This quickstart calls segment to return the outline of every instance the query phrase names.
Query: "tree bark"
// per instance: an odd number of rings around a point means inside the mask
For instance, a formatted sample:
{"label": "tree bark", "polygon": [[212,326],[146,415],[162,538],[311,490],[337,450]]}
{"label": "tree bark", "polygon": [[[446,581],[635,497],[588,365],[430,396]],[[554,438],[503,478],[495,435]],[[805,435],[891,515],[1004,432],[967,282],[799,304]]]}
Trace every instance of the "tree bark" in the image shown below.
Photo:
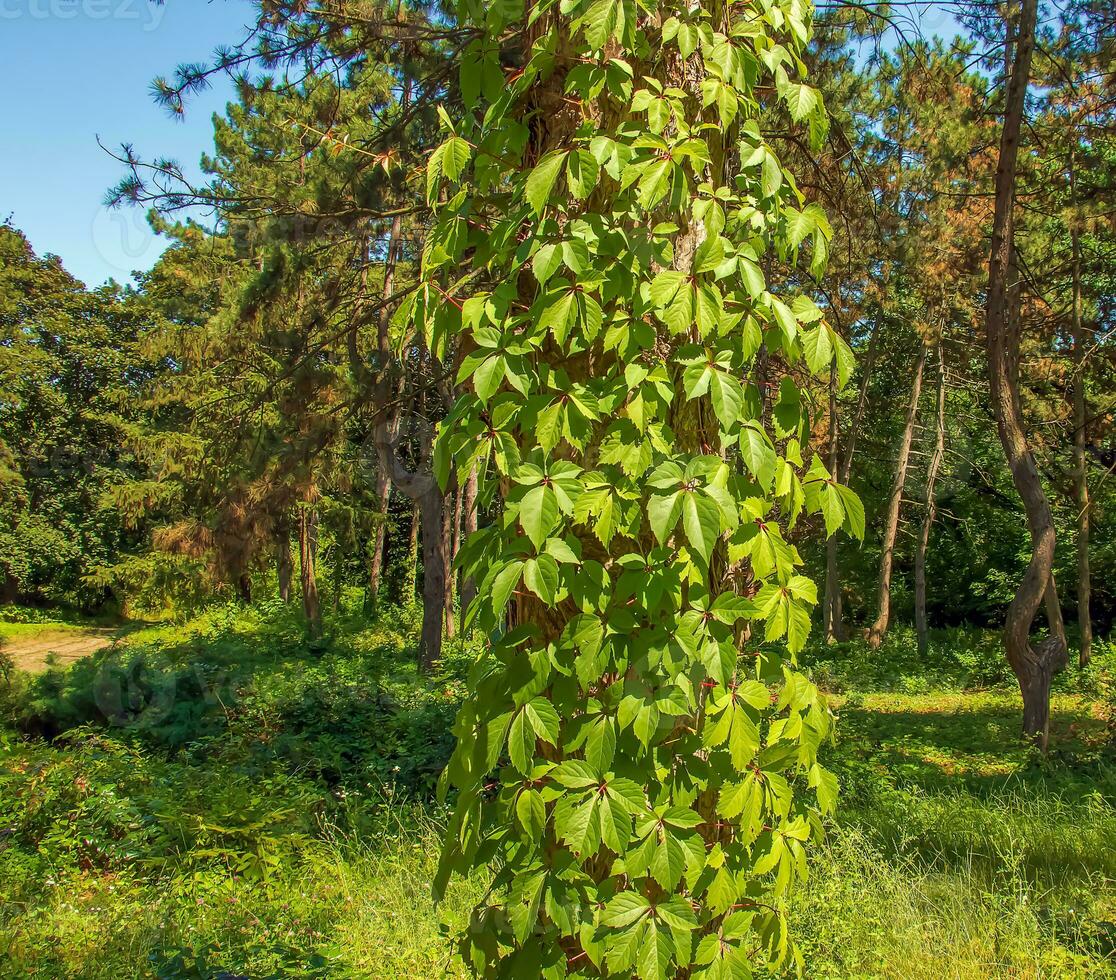
{"label": "tree bark", "polygon": [[419,433],[424,456],[414,471],[408,470],[399,459],[395,445],[397,435],[385,419],[375,426],[375,438],[381,464],[385,467],[395,488],[415,502],[422,521],[423,587],[423,616],[417,660],[420,672],[429,672],[441,661],[443,625],[446,610],[448,534],[443,493],[430,467],[432,451],[432,433]]}
{"label": "tree bark", "polygon": [[926,358],[926,348],[921,342],[905,420],[897,455],[895,472],[885,518],[882,546],[878,596],[877,617],[866,634],[870,648],[877,649],[880,645],[889,625],[892,568],[902,500],[914,430],[917,418],[921,387]]}
{"label": "tree bark", "polygon": [[419,548],[421,521],[421,511],[417,501],[413,503],[407,564],[404,595],[404,604],[410,607],[414,602],[416,597],[419,559]]}
{"label": "tree bark", "polygon": [[[1073,392],[1073,417],[1074,433],[1073,456],[1073,487],[1077,518],[1076,546],[1077,550],[1077,615],[1080,635],[1079,666],[1084,667],[1090,662],[1093,633],[1091,618],[1091,578],[1089,548],[1091,527],[1091,505],[1089,492],[1086,447],[1087,410],[1085,394],[1085,351],[1086,337],[1082,320],[1081,258],[1079,232],[1075,226],[1071,230],[1072,270],[1072,332],[1074,359]],[[1075,195],[1076,188],[1074,160],[1071,151],[1070,164],[1071,200]]]}
{"label": "tree bark", "polygon": [[387,525],[388,506],[390,501],[391,483],[381,466],[378,476],[375,491],[377,500],[376,523],[372,532],[368,590],[368,607],[374,612],[377,607],[381,589]]}
{"label": "tree bark", "polygon": [[433,491],[424,493],[419,500],[422,524],[423,584],[423,616],[418,654],[418,667],[421,673],[428,673],[440,662],[443,642],[443,621],[447,591],[446,575],[446,546],[444,497],[435,484]]}
{"label": "tree bark", "polygon": [[939,342],[939,379],[938,383],[935,444],[928,467],[922,525],[916,549],[914,568],[914,604],[915,622],[919,653],[924,657],[928,650],[928,627],[926,607],[926,558],[932,527],[936,518],[936,482],[944,456],[945,444],[946,381],[944,351]]}
{"label": "tree bark", "polygon": [[290,528],[285,518],[278,526],[276,533],[276,553],[278,588],[281,601],[287,603],[290,599],[290,590],[293,573],[293,564],[291,554]]}
{"label": "tree bark", "polygon": [[454,601],[455,597],[453,567],[453,562],[460,530],[460,503],[461,497],[456,479],[452,479],[448,492],[443,497],[442,547],[441,556],[442,567],[441,572],[444,583],[442,591],[442,599],[444,607],[444,629],[446,638],[453,638],[456,634],[456,627]]}
{"label": "tree bark", "polygon": [[[985,319],[991,401],[999,435],[1011,473],[1025,511],[1032,542],[1031,558],[1007,613],[1004,638],[1006,656],[1017,677],[1023,701],[1023,730],[1045,753],[1049,737],[1049,699],[1051,679],[1066,664],[1067,652],[1052,570],[1057,539],[1052,514],[1024,429],[1018,383],[1020,346],[1019,325],[1020,294],[1014,251],[1014,199],[1020,136],[1035,39],[1037,0],[1021,0],[1017,30],[1013,39],[1009,20],[1005,64],[1009,73],[995,185],[993,225]],[[1045,601],[1051,634],[1039,643],[1031,644],[1030,632],[1039,607]]]}
{"label": "tree bark", "polygon": [[299,508],[299,531],[300,581],[304,612],[308,630],[312,638],[320,637],[322,630],[320,600],[317,581],[316,563],[318,542],[317,513],[307,504]]}
{"label": "tree bark", "polygon": [[[478,529],[477,503],[478,476],[475,468],[470,472],[462,491],[462,545]],[[474,577],[466,575],[463,571],[459,606],[463,621],[467,610],[477,594],[477,585]]]}

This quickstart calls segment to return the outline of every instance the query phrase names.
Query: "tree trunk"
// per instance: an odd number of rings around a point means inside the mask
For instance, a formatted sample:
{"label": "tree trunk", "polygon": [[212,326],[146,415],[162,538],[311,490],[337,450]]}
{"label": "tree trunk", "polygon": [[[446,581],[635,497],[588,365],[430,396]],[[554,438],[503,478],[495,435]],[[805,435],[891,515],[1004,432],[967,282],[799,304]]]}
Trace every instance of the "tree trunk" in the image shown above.
{"label": "tree trunk", "polygon": [[[476,531],[478,526],[477,504],[478,476],[475,468],[470,472],[462,491],[462,544]],[[463,621],[467,610],[477,593],[477,588],[475,579],[462,573],[462,580],[459,606]]]}
{"label": "tree trunk", "polygon": [[308,629],[312,639],[321,636],[322,627],[320,603],[317,580],[316,564],[318,541],[317,514],[308,504],[299,508],[299,533],[300,579],[303,607]]}
{"label": "tree trunk", "polygon": [[453,562],[460,524],[460,494],[457,487],[457,482],[454,478],[451,482],[448,492],[443,496],[442,551],[442,563],[444,622],[445,637],[450,638],[456,636],[456,624],[455,619]]}
{"label": "tree trunk", "polygon": [[446,574],[446,526],[444,496],[434,482],[430,489],[422,495],[418,503],[421,512],[423,567],[423,616],[417,660],[420,672],[428,673],[440,662],[443,637],[443,617],[445,610],[447,589]]}
{"label": "tree trunk", "polygon": [[290,531],[289,526],[285,520],[280,523],[276,532],[276,548],[277,574],[279,595],[282,602],[287,603],[290,598],[290,590],[293,573],[293,564],[291,554]]}
{"label": "tree trunk", "polygon": [[914,604],[915,622],[919,653],[924,657],[928,650],[928,628],[926,608],[926,558],[932,527],[936,517],[936,482],[944,456],[945,446],[946,377],[943,347],[939,342],[939,379],[937,397],[936,430],[935,445],[928,467],[922,525],[916,549],[914,568]]}
{"label": "tree trunk", "polygon": [[[1074,434],[1073,457],[1073,483],[1074,499],[1077,510],[1077,614],[1080,636],[1079,665],[1084,668],[1091,659],[1092,634],[1091,609],[1091,579],[1089,549],[1091,525],[1091,506],[1089,493],[1086,448],[1087,411],[1085,393],[1085,348],[1086,338],[1082,320],[1081,261],[1079,234],[1075,226],[1071,231],[1073,290],[1072,307],[1072,328],[1074,359],[1073,392],[1073,416]],[[1073,157],[1071,153],[1070,166],[1071,197],[1075,195],[1075,173]]]}
{"label": "tree trunk", "polygon": [[443,622],[447,609],[447,561],[450,542],[444,495],[430,468],[433,432],[419,432],[422,457],[414,471],[408,470],[398,458],[395,443],[398,435],[384,418],[375,427],[375,438],[381,465],[388,469],[389,476],[395,488],[415,501],[421,517],[423,566],[423,619],[417,660],[420,671],[429,672],[441,661]]}
{"label": "tree trunk", "polygon": [[417,500],[412,507],[412,517],[406,571],[404,595],[404,605],[409,606],[413,605],[416,596],[419,558],[419,546],[421,522],[421,511]]}
{"label": "tree trunk", "polygon": [[377,476],[375,491],[377,500],[376,522],[372,532],[368,590],[368,608],[374,612],[377,607],[382,584],[383,567],[386,537],[388,508],[390,500],[391,485],[387,475],[382,466]]}
{"label": "tree trunk", "polygon": [[[839,427],[834,423],[833,439],[837,450],[833,454],[832,473],[842,483],[847,485],[850,477],[858,433],[867,407],[869,386],[879,346],[880,330],[877,324],[872,332],[863,365],[856,408],[849,429],[848,442],[842,458],[839,452]],[[825,615],[827,641],[846,639],[844,624],[840,577],[838,541],[835,536],[827,541],[826,590],[827,607]],[[836,463],[840,456],[840,466]]]}
{"label": "tree trunk", "polygon": [[[1021,0],[1017,33],[1007,46],[1006,67],[1009,72],[995,186],[995,204],[985,317],[991,401],[999,435],[1011,473],[1025,511],[1032,542],[1031,558],[1007,613],[1004,637],[1006,655],[1017,677],[1023,701],[1023,730],[1045,753],[1049,736],[1049,696],[1051,679],[1066,663],[1067,652],[1052,571],[1056,542],[1053,518],[1025,432],[1018,389],[1019,333],[1019,293],[1014,248],[1014,199],[1019,143],[1034,44],[1038,0]],[[1051,635],[1033,646],[1029,637],[1036,613],[1045,600]]]}
{"label": "tree trunk", "polygon": [[923,373],[926,359],[926,347],[920,342],[920,349],[915,368],[910,397],[896,461],[896,468],[886,513],[881,556],[877,617],[866,634],[870,648],[877,649],[887,631],[890,615],[891,582],[893,563],[901,506],[914,430],[917,418]]}

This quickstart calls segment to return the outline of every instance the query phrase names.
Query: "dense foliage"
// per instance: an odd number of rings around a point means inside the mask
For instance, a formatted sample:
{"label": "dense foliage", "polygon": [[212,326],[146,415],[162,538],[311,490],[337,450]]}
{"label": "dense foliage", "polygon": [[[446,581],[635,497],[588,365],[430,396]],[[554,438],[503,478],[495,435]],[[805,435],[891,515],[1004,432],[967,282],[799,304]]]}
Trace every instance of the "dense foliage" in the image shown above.
{"label": "dense foliage", "polygon": [[[807,845],[821,833],[820,814],[835,805],[836,781],[816,758],[831,721],[815,686],[769,647],[745,646],[754,621],[769,645],[783,639],[792,655],[804,645],[817,592],[784,534],[803,513],[823,514],[827,530],[864,527],[861,504],[832,478],[817,456],[803,465],[804,395],[794,373],[851,376],[852,354],[808,295],[779,296],[768,290],[763,269],[802,260],[821,275],[831,232],[817,205],[807,205],[760,130],[757,88],[770,86],[818,146],[826,125],[820,95],[799,80],[810,21],[806,7],[765,7],[759,17],[723,6],[659,5],[654,13],[597,3],[515,14],[515,6],[461,7],[459,17],[481,35],[463,55],[461,83],[466,105],[479,102],[431,155],[427,180],[438,220],[426,243],[421,285],[410,307],[435,352],[454,334],[467,351],[456,376],[472,382],[445,422],[438,450],[463,482],[475,467],[482,504],[503,484],[504,515],[468,540],[461,558],[481,589],[466,617],[497,638],[470,678],[471,695],[455,727],[459,744],[445,776],[459,794],[444,852],[444,873],[494,865],[494,886],[462,940],[466,957],[483,976],[693,975],[712,978],[745,975],[759,946],[776,965],[793,953],[782,908],[793,880],[805,877]],[[533,40],[512,85],[494,85],[496,50],[526,31]],[[482,288],[457,305],[438,303],[460,273],[443,269],[465,255]],[[781,374],[774,405],[766,387]]]}
{"label": "dense foliage", "polygon": [[[317,923],[258,944],[216,929],[134,940],[159,976],[376,974],[350,945],[318,942],[338,914],[296,892],[303,869],[346,897],[415,870],[404,851],[444,834],[440,866],[423,853],[414,880],[445,898],[459,954],[451,969],[496,976],[944,976],[955,964],[924,949],[940,939],[955,945],[956,975],[1088,975],[1110,957],[1112,648],[1116,572],[1114,411],[1116,103],[1113,14],[1102,0],[951,5],[950,40],[908,34],[900,6],[811,5],[803,0],[505,0],[266,0],[247,34],[154,86],[174,114],[219,76],[233,85],[197,182],[173,161],[124,148],[112,206],[142,205],[169,248],[130,284],[86,288],[9,224],[0,225],[0,692],[5,728],[0,787],[0,876],[16,898],[0,914],[16,930],[4,966],[90,974],[83,952],[44,953],[63,916],[38,878],[107,890],[118,876],[136,902],[173,883],[165,908],[188,931],[188,899],[287,897]],[[395,973],[436,972],[449,954],[425,910],[414,918],[428,949],[401,951]],[[938,900],[976,935],[996,934],[997,960],[981,960],[932,907]],[[878,901],[847,875],[871,881],[916,924],[900,940]],[[1011,735],[1013,676],[1039,759]],[[369,872],[364,839],[393,854],[390,873]]]}

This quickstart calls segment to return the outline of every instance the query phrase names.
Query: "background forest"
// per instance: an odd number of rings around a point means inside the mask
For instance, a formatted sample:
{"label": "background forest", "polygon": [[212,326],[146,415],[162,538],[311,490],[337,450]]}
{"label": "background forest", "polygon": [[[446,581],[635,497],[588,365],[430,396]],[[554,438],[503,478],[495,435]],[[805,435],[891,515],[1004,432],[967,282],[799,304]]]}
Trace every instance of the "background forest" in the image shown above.
{"label": "background forest", "polygon": [[[114,206],[143,208],[170,246],[133,284],[86,288],[55,255],[37,256],[17,227],[0,224],[0,620],[0,963],[6,976],[464,976],[447,941],[485,887],[476,876],[455,883],[437,910],[428,897],[445,813],[434,786],[454,747],[453,720],[486,640],[466,613],[473,597],[504,589],[461,547],[470,533],[504,521],[504,503],[438,454],[458,394],[516,385],[517,352],[456,343],[438,316],[479,317],[467,273],[439,296],[420,274],[431,262],[456,269],[467,246],[438,208],[438,180],[462,173],[451,122],[522,69],[522,50],[470,61],[469,36],[437,3],[266,0],[249,34],[155,82],[156,98],[176,114],[218,74],[235,78],[237,96],[215,120],[201,186],[176,163],[122,147]],[[761,346],[745,400],[853,492],[812,508],[786,534],[819,587],[819,608],[799,659],[838,716],[834,745],[821,751],[840,782],[840,803],[810,879],[788,913],[811,977],[1063,977],[1116,975],[1116,486],[1116,19],[1104,0],[1041,6],[1019,129],[1004,386],[1018,406],[1057,544],[1036,594],[1036,629],[1069,644],[1036,643],[1052,686],[1049,733],[1021,740],[1020,670],[1005,653],[1004,628],[1039,540],[997,427],[989,261],[1003,204],[1002,149],[1026,4],[941,4],[955,35],[923,37],[915,5],[819,4],[805,61],[821,102],[766,109],[760,124],[804,196],[788,233],[802,264],[764,254],[748,265],[761,284],[812,295],[833,333],[796,365]],[[567,378],[531,403],[540,447],[578,443],[597,410]],[[603,542],[632,520],[618,500],[579,499]],[[588,259],[572,249],[533,260],[580,276]],[[702,96],[728,127],[737,111],[713,85]],[[598,93],[631,84],[603,73],[583,82]],[[665,112],[650,93],[634,112]],[[495,457],[518,452],[494,435]]]}

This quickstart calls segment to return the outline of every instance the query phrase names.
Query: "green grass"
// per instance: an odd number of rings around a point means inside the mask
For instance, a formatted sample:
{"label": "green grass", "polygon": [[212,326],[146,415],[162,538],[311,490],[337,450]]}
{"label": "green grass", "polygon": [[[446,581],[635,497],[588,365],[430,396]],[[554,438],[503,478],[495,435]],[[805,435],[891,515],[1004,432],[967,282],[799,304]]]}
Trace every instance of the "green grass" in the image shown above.
{"label": "green grass", "polygon": [[[371,625],[352,612],[341,617],[327,643],[310,646],[290,611],[267,605],[248,612],[219,608],[182,627],[145,628],[86,664],[18,682],[0,701],[7,727],[0,737],[0,975],[25,977],[422,977],[463,975],[444,936],[462,927],[484,882],[458,882],[438,910],[428,897],[443,813],[429,801],[433,778],[450,747],[444,731],[461,695],[466,650],[453,649],[443,676],[417,683],[411,662],[414,617],[393,611]],[[1044,978],[1116,976],[1116,760],[1112,752],[1111,648],[1103,645],[1091,672],[1059,681],[1051,758],[1041,761],[1017,739],[1018,697],[989,662],[981,636],[956,635],[919,663],[901,634],[874,660],[858,646],[812,652],[806,663],[827,684],[840,715],[839,740],[827,758],[842,780],[841,812],[791,913],[811,978]]]}

